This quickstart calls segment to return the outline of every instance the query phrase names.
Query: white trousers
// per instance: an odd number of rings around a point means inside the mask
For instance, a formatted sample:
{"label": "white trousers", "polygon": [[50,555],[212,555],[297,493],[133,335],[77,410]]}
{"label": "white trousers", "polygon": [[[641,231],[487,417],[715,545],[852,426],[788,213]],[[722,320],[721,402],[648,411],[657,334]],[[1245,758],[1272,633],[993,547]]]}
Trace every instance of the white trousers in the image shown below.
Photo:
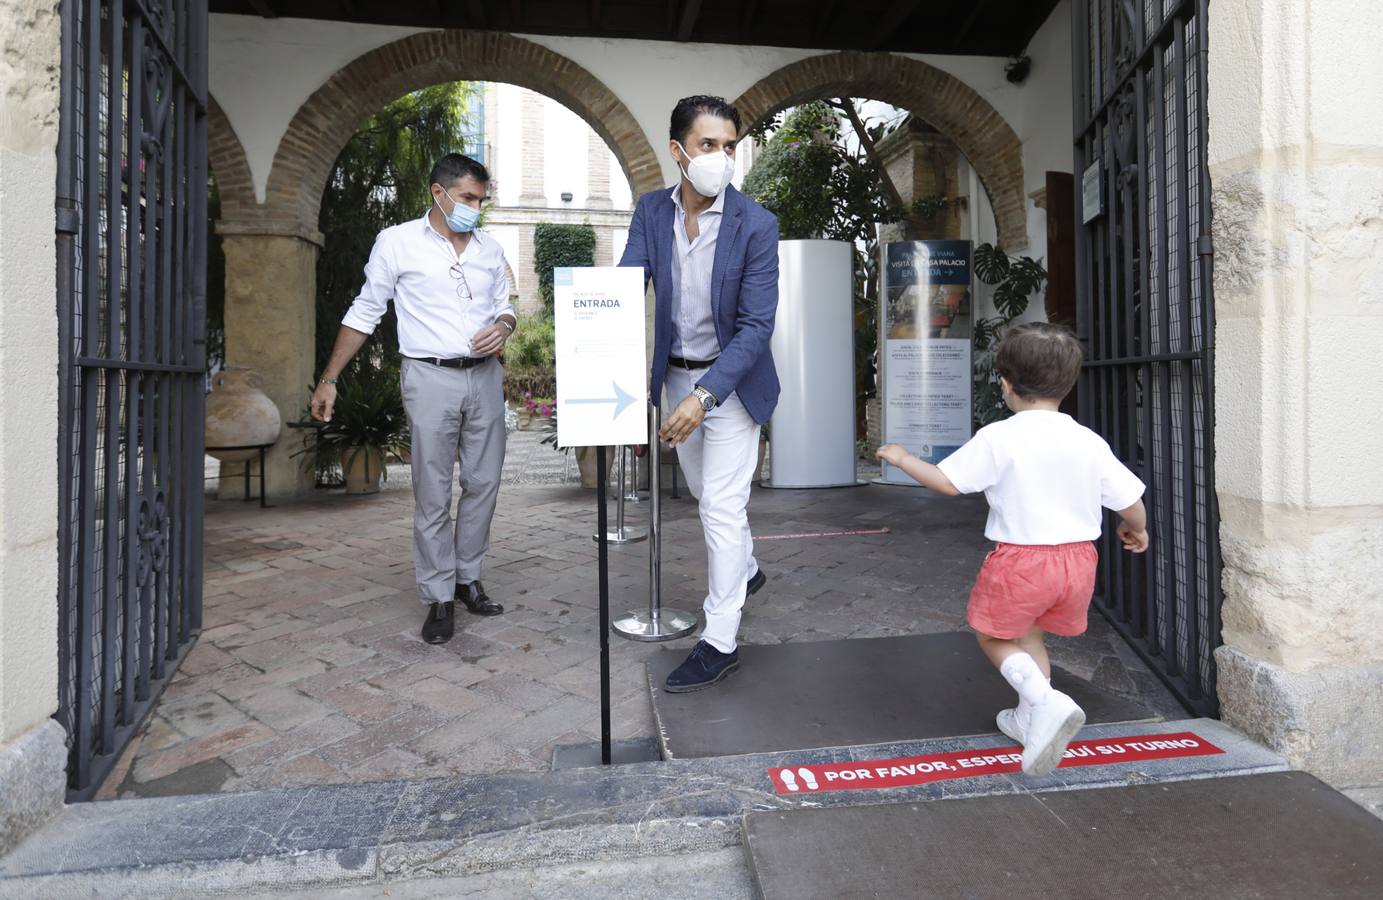
{"label": "white trousers", "polygon": [[[708,592],[703,605],[706,623],[701,638],[723,653],[733,652],[749,579],[757,569],[747,511],[753,477],[756,467],[760,429],[734,394],[710,412],[685,443],[677,447],[678,459],[690,492],[698,499],[708,558]],[[693,390],[697,373],[670,366],[666,381],[667,411],[673,408]]]}

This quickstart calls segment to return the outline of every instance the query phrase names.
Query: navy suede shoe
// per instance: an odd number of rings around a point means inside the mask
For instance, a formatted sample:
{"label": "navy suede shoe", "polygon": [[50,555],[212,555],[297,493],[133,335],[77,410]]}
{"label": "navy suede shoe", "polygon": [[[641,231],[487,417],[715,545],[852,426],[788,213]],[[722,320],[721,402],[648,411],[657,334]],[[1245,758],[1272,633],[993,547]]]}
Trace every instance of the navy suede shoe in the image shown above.
{"label": "navy suede shoe", "polygon": [[752,595],[762,588],[766,582],[767,576],[760,567],[748,580],[746,586],[746,596]]}
{"label": "navy suede shoe", "polygon": [[726,655],[704,641],[698,641],[686,660],[667,677],[665,691],[675,693],[690,692],[708,688],[722,681],[739,667],[737,649]]}

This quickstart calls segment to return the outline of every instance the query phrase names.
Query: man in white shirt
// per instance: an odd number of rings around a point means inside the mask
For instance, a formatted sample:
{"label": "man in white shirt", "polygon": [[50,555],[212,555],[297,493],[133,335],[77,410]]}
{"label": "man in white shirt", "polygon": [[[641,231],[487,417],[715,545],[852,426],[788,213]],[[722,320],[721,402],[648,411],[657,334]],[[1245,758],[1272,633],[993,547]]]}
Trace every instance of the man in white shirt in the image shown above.
{"label": "man in white shirt", "polygon": [[[454,601],[459,600],[475,615],[500,615],[504,608],[486,594],[479,579],[498,493],[505,450],[503,370],[496,357],[516,327],[502,249],[494,239],[475,227],[491,181],[484,165],[455,153],[440,158],[430,176],[433,203],[423,217],[381,231],[365,268],[365,285],[343,319],[334,349],[312,398],[312,415],[329,422],[335,402],[338,376],[371,335],[393,298],[398,321],[402,393],[412,432],[411,459],[415,503],[414,554],[419,598],[429,609],[421,634],[428,643],[446,643],[454,634]],[[458,458],[462,493],[455,524],[450,517],[451,481]]]}

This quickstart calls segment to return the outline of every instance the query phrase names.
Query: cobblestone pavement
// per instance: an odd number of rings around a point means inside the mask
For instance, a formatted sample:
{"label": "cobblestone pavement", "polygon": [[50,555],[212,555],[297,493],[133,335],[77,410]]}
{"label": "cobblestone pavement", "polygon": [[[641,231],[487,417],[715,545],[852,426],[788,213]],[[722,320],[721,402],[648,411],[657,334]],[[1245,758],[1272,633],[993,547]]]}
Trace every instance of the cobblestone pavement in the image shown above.
{"label": "cobblestone pavement", "polygon": [[[555,745],[594,742],[599,734],[594,493],[567,482],[563,457],[522,432],[512,440],[485,579],[487,590],[508,608],[499,618],[479,619],[459,610],[456,638],[444,647],[424,644],[417,635],[425,613],[414,592],[411,555],[412,501],[404,469],[395,471],[383,493],[365,498],[333,492],[266,510],[236,501],[207,501],[204,630],[145,727],[102,790],[105,798],[547,769]],[[962,630],[966,595],[987,547],[982,536],[985,507],[981,497],[946,500],[914,488],[871,486],[820,491],[755,489],[751,509],[758,558],[771,580],[747,605],[740,638],[748,644]],[[1116,692],[1137,697],[1166,716],[1183,715],[1176,703],[1097,613],[1086,636],[1052,642],[1055,662]],[[663,604],[699,612],[704,589],[705,552],[694,503],[684,496],[664,503]],[[643,660],[663,647],[612,639],[613,728],[616,739],[654,735]],[[612,611],[647,604],[648,544],[610,548]],[[782,537],[816,532],[885,528],[891,532],[843,537]],[[631,521],[646,521],[647,504],[630,507]],[[688,649],[691,637],[669,645]]]}

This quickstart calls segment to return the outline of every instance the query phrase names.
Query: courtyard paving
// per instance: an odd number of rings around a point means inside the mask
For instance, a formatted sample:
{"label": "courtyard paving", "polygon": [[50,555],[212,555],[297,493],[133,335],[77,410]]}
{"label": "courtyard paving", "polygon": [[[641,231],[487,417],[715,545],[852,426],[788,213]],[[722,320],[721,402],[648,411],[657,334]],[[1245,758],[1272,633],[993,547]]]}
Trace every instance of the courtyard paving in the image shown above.
{"label": "courtyard paving", "polygon": [[[447,646],[427,646],[418,635],[425,609],[415,597],[411,555],[412,500],[405,469],[395,469],[383,493],[366,498],[331,492],[261,510],[255,504],[207,499],[204,629],[152,715],[101,791],[104,799],[548,769],[555,746],[595,742],[599,735],[595,495],[573,483],[576,469],[526,431],[512,436],[485,580],[488,591],[507,606],[505,615],[483,620],[458,611],[457,636]],[[755,488],[751,509],[758,557],[771,580],[747,605],[740,639],[759,644],[963,630],[965,598],[985,551],[983,498],[944,500],[919,489],[871,486],[820,491]],[[1086,636],[1053,641],[1057,664],[1172,718],[1183,714],[1171,696],[1097,613]],[[704,589],[705,552],[694,503],[684,494],[664,503],[663,604],[699,611]],[[651,738],[655,731],[643,661],[669,646],[685,651],[693,637],[664,646],[612,640],[613,737]],[[647,605],[648,544],[610,548],[612,611]],[[646,522],[647,503],[629,507],[631,522]],[[802,537],[810,533],[862,531],[850,536]]]}

